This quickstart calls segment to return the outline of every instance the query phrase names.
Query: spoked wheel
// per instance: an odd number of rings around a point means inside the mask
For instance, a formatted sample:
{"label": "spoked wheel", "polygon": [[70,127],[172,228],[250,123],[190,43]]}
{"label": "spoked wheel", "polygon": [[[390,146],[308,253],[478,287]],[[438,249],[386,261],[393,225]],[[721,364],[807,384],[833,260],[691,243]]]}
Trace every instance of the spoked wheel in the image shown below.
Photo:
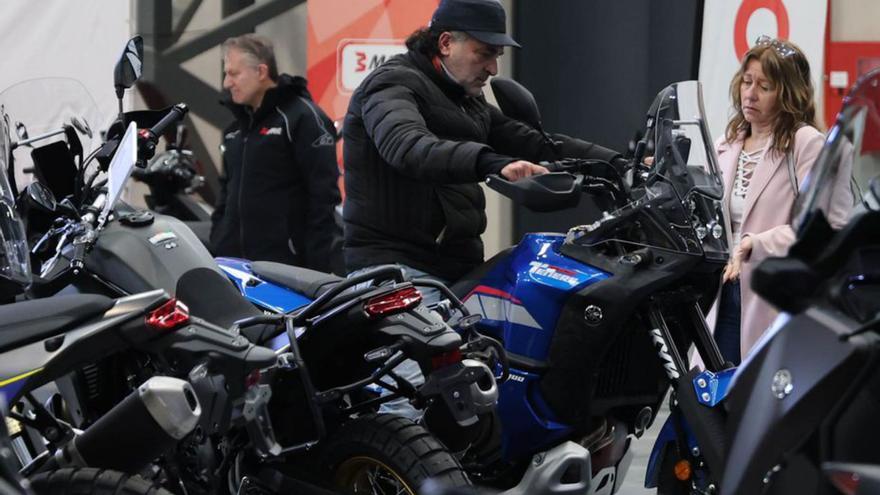
{"label": "spoked wheel", "polygon": [[427,480],[431,479],[439,485],[451,487],[470,486],[468,478],[455,458],[426,430],[408,419],[389,414],[364,416],[350,421],[341,427],[323,447],[322,465],[329,469],[329,477],[335,489],[348,493],[383,495],[416,495]]}
{"label": "spoked wheel", "polygon": [[397,472],[378,460],[373,458],[364,456],[351,458],[342,462],[336,470],[333,481],[334,486],[347,489],[354,493],[389,494],[412,494],[416,493]]}

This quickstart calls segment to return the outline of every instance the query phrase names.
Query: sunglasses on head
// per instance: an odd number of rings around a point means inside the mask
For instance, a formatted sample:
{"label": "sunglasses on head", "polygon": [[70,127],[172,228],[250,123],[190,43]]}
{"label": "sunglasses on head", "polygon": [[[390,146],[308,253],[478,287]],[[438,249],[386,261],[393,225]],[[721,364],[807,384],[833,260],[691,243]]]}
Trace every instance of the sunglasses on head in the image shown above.
{"label": "sunglasses on head", "polygon": [[756,39],[755,46],[771,46],[776,51],[779,56],[784,58],[793,55],[796,51],[792,46],[785,42],[775,38],[772,38],[766,35],[761,35]]}

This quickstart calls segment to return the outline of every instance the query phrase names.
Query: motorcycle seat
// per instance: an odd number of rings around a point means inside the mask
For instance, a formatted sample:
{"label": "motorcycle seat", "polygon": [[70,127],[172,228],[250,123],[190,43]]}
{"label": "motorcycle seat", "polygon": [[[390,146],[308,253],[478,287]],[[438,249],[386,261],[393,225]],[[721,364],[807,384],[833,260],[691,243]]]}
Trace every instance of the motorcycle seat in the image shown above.
{"label": "motorcycle seat", "polygon": [[[224,328],[229,328],[240,320],[261,315],[260,311],[243,297],[228,279],[216,271],[208,268],[200,267],[188,271],[179,278],[175,293],[177,298],[188,306],[190,314]],[[242,329],[241,333],[250,341],[256,344],[262,344],[277,334],[279,330],[275,325],[261,324]]]}
{"label": "motorcycle seat", "polygon": [[251,263],[251,268],[254,274],[270,282],[287,287],[311,299],[315,299],[344,279],[338,276],[313,270],[274,262],[258,261]]}
{"label": "motorcycle seat", "polygon": [[19,302],[0,306],[0,351],[18,347],[60,334],[83,322],[103,314],[115,304],[114,300],[105,296],[88,294],[72,294],[43,299]]}

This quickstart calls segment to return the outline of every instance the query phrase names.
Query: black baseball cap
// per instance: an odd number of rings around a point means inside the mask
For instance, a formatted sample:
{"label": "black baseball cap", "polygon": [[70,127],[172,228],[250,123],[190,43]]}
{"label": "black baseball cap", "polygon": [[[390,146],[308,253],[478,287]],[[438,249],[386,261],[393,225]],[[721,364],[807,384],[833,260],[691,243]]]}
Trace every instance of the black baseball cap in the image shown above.
{"label": "black baseball cap", "polygon": [[461,31],[486,44],[496,46],[508,46],[521,47],[518,43],[506,33],[506,14],[502,5],[498,0],[442,0],[433,14],[430,25],[432,31]]}

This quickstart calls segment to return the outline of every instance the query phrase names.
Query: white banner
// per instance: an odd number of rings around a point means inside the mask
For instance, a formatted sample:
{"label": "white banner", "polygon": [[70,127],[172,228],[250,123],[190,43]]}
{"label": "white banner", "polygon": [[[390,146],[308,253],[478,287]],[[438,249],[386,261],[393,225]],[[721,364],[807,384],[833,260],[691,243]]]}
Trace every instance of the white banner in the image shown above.
{"label": "white banner", "polygon": [[[9,106],[27,110],[10,116],[13,122],[23,121],[31,138],[49,129],[38,127],[43,124],[55,129],[69,122],[56,117],[73,115],[86,121],[96,134],[92,144],[98,144],[97,132],[106,128],[117,114],[117,103],[113,82],[113,69],[130,35],[130,2],[119,0],[86,0],[74,2],[67,0],[3,0],[3,13],[0,17],[0,47],[2,51],[3,69],[0,73],[0,92],[21,82],[44,78],[70,78],[81,84],[69,84],[64,81],[31,86],[36,89],[52,87],[60,90],[71,89],[70,93],[53,95],[18,93],[20,101],[4,102]],[[21,173],[30,163],[30,149],[20,148],[16,153],[17,186],[22,187],[31,181],[31,176]],[[94,100],[94,106],[85,100],[82,105],[64,106],[79,99],[80,91],[88,93]],[[130,92],[126,92],[126,108],[130,108]],[[11,130],[13,140],[18,140],[14,126]],[[27,120],[22,114],[32,117]]]}
{"label": "white banner", "polygon": [[130,2],[117,0],[86,0],[75,2],[64,0],[3,0],[3,14],[0,18],[0,44],[2,48],[3,70],[0,74],[0,90],[23,80],[45,77],[61,77],[72,78],[82,82],[95,99],[102,114],[109,120],[116,114],[117,106],[113,83],[113,69],[130,35]]}
{"label": "white banner", "polygon": [[822,120],[822,78],[824,62],[825,29],[828,0],[705,0],[699,78],[702,83],[708,122],[714,140],[721,136],[732,113],[732,108],[729,93],[729,84],[740,63],[741,58],[754,43],[757,37],[764,34],[790,40],[803,49],[811,68],[813,85],[816,91],[817,117]]}

